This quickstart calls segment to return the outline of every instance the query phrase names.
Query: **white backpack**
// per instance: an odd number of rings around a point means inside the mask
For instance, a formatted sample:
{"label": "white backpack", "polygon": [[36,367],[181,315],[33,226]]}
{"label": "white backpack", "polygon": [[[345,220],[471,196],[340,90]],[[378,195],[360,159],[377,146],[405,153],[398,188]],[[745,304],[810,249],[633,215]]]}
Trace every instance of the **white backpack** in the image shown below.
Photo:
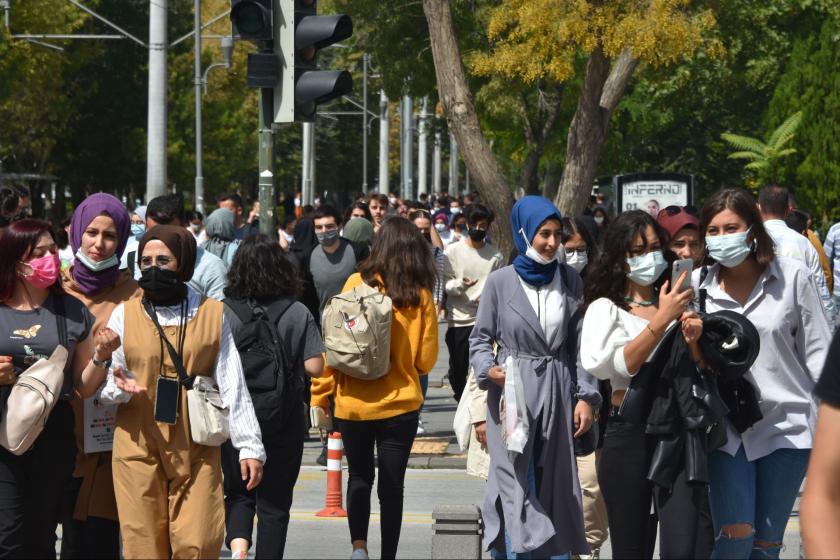
{"label": "white backpack", "polygon": [[368,380],[375,380],[387,374],[390,367],[390,344],[392,317],[392,301],[388,296],[365,284],[362,284],[353,289],[330,298],[323,313],[322,327],[327,366],[352,377]]}

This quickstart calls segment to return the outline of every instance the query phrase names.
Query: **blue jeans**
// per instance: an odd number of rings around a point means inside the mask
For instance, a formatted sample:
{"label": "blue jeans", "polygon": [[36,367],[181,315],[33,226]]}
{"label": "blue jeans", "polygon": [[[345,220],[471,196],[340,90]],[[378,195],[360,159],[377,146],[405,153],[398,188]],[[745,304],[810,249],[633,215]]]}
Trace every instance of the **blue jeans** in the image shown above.
{"label": "blue jeans", "polygon": [[[810,451],[806,449],[781,449],[754,461],[748,461],[742,445],[734,457],[720,450],[713,451],[709,456],[710,494],[710,505],[716,537],[712,559],[778,559],[787,523],[806,472]],[[725,525],[749,523],[754,529],[753,536],[742,538],[728,538],[720,531]],[[754,547],[754,540],[780,544],[767,548]]]}
{"label": "blue jeans", "polygon": [[[506,552],[502,553],[493,548],[490,550],[491,560],[531,560],[532,557],[530,552],[520,553],[511,552],[512,544],[509,534],[505,528],[505,548]],[[537,493],[536,484],[536,475],[534,465],[534,457],[532,456],[529,463],[527,483],[532,492]],[[571,557],[569,553],[551,556],[549,560],[569,560]]]}
{"label": "blue jeans", "polygon": [[423,403],[420,408],[420,412],[422,412],[425,401],[426,395],[428,388],[429,382],[429,378],[428,374],[419,376],[420,383],[423,397]]}

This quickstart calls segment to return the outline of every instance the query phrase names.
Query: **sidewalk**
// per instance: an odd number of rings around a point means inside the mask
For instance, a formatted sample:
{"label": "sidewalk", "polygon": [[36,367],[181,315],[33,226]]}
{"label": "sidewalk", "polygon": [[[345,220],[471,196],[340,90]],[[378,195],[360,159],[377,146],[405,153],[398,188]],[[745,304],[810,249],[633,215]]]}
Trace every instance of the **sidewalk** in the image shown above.
{"label": "sidewalk", "polygon": [[[466,454],[461,452],[455,439],[452,425],[457,406],[448,383],[444,384],[444,378],[447,374],[449,355],[444,339],[446,328],[446,322],[439,322],[439,348],[438,359],[434,368],[429,374],[429,386],[421,416],[426,432],[423,436],[417,436],[408,464],[408,468],[427,469],[466,469]],[[312,430],[304,448],[302,466],[317,466],[316,460],[321,452],[321,443],[316,430]]]}

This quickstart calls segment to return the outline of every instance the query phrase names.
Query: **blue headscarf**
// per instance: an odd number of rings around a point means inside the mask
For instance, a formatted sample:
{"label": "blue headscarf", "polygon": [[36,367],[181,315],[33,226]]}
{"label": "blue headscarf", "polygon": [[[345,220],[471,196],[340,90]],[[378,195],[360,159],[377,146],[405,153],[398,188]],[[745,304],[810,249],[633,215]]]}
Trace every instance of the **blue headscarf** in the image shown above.
{"label": "blue headscarf", "polygon": [[512,263],[518,275],[526,282],[534,286],[542,286],[551,282],[557,269],[556,260],[544,265],[536,262],[526,255],[527,247],[525,236],[530,244],[541,225],[549,218],[561,219],[561,214],[551,201],[543,197],[530,195],[522,198],[513,206],[511,217],[514,242],[519,254]]}

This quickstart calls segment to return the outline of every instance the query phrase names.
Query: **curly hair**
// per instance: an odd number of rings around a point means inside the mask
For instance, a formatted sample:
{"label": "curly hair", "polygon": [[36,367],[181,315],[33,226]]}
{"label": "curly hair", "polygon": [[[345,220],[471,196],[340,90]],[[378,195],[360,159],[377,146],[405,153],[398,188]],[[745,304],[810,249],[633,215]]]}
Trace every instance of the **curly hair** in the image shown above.
{"label": "curly hair", "polygon": [[[598,298],[608,298],[622,309],[629,310],[629,306],[624,300],[627,284],[626,260],[637,236],[641,236],[643,246],[647,250],[647,241],[645,233],[648,227],[653,228],[663,249],[667,246],[668,233],[648,213],[640,210],[631,210],[621,214],[610,224],[605,232],[600,252],[590,267],[585,285],[585,301],[586,307]],[[657,290],[661,281],[667,276],[663,274],[654,285]]]}
{"label": "curly hair", "polygon": [[373,241],[370,257],[359,265],[359,271],[364,282],[370,286],[382,286],[396,307],[408,307],[420,305],[422,289],[432,292],[436,278],[436,273],[431,251],[428,244],[414,224],[405,218],[391,217],[385,221]]}
{"label": "curly hair", "polygon": [[276,241],[264,234],[257,234],[244,239],[235,254],[228,275],[228,284],[224,291],[227,297],[238,299],[253,299],[257,300],[274,299],[286,296],[298,297],[302,290],[302,282],[296,267],[286,256]]}

